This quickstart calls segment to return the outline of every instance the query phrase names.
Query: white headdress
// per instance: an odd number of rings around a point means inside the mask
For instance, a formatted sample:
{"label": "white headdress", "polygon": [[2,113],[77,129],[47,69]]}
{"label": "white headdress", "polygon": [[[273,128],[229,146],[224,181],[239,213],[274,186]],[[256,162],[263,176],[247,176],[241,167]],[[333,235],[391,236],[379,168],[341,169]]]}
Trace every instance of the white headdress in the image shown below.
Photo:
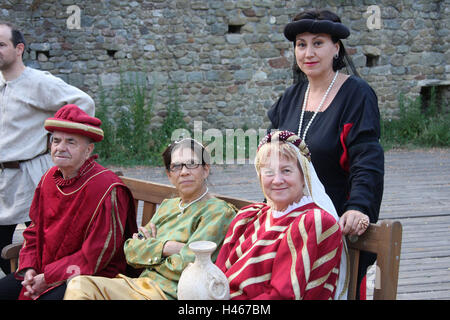
{"label": "white headdress", "polygon": [[[289,131],[276,131],[265,136],[261,141],[258,147],[258,151],[263,144],[278,141],[284,141],[295,151],[302,170],[305,181],[305,185],[304,194],[312,197],[314,203],[319,207],[333,216],[339,222],[339,217],[333,204],[330,198],[327,194],[323,185],[319,179],[312,164],[309,151],[304,141],[303,141],[295,134]],[[344,247],[342,251],[339,276],[334,299],[347,299],[348,280],[347,267],[347,249],[345,240],[343,240]]]}

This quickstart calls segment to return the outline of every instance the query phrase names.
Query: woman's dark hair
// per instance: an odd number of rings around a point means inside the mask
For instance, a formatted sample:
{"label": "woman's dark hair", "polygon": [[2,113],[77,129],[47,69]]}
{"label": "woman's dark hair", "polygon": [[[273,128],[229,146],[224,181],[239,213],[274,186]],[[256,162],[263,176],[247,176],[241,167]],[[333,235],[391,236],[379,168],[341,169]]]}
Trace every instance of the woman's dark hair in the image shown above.
{"label": "woman's dark hair", "polygon": [[[339,70],[345,67],[349,74],[353,74],[359,77],[359,75],[355,68],[353,63],[347,53],[343,44],[341,40],[333,36],[331,36],[333,43],[339,43],[339,50],[337,59],[333,59],[333,71]],[[322,10],[315,9],[306,11],[300,13],[295,16],[292,21],[296,21],[304,19],[328,20],[341,23],[341,19],[334,13],[328,10]],[[307,81],[306,75],[300,70],[294,58],[293,71],[294,83],[301,81]]]}
{"label": "woman's dark hair", "polygon": [[202,162],[202,166],[209,165],[211,161],[209,153],[204,146],[195,140],[191,138],[186,138],[179,141],[172,142],[164,151],[162,154],[162,156],[166,170],[169,170],[171,165],[172,155],[174,151],[181,148],[185,148],[190,149],[192,153],[196,155],[199,160],[200,158]]}

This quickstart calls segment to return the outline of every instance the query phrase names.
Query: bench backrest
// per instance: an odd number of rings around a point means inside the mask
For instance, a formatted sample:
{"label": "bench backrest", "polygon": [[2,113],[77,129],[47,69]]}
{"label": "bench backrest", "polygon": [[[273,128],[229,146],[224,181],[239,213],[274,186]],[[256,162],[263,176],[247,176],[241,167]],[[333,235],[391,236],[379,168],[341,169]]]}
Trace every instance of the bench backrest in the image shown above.
{"label": "bench backrest", "polygon": [[[141,201],[143,202],[141,225],[144,226],[149,222],[156,210],[156,207],[165,199],[178,196],[175,187],[157,183],[121,176],[120,177],[122,180],[128,187],[131,191],[134,197],[136,210],[138,210],[138,202]],[[215,196],[234,205],[239,209],[252,203],[252,201],[215,194]]]}

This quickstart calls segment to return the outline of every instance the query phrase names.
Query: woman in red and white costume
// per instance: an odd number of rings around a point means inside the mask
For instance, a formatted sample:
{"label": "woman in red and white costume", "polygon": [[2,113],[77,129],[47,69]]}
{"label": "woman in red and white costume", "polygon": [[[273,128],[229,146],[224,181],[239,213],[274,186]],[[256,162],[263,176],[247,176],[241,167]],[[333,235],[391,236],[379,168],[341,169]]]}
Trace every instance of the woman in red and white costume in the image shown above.
{"label": "woman in red and white costume", "polygon": [[229,279],[231,299],[347,299],[347,266],[346,249],[335,208],[318,178],[311,162],[309,152],[304,142],[292,132],[285,131],[269,134],[261,141],[255,160],[255,165],[267,203],[256,203],[241,209],[231,224],[216,263]]}

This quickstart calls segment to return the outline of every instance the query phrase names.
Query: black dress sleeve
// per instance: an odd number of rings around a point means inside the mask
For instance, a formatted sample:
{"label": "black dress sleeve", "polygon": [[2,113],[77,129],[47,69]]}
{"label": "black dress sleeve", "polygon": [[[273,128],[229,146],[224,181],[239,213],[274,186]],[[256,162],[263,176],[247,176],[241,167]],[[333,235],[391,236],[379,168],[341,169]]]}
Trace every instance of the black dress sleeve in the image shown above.
{"label": "black dress sleeve", "polygon": [[343,116],[345,120],[342,124],[341,142],[344,150],[342,165],[347,166],[349,173],[349,197],[345,204],[345,211],[353,209],[358,210],[368,215],[371,222],[377,222],[383,193],[384,171],[384,152],[379,142],[380,134],[380,117],[376,95],[372,88],[366,83],[361,78],[352,96],[352,101],[345,110]]}

